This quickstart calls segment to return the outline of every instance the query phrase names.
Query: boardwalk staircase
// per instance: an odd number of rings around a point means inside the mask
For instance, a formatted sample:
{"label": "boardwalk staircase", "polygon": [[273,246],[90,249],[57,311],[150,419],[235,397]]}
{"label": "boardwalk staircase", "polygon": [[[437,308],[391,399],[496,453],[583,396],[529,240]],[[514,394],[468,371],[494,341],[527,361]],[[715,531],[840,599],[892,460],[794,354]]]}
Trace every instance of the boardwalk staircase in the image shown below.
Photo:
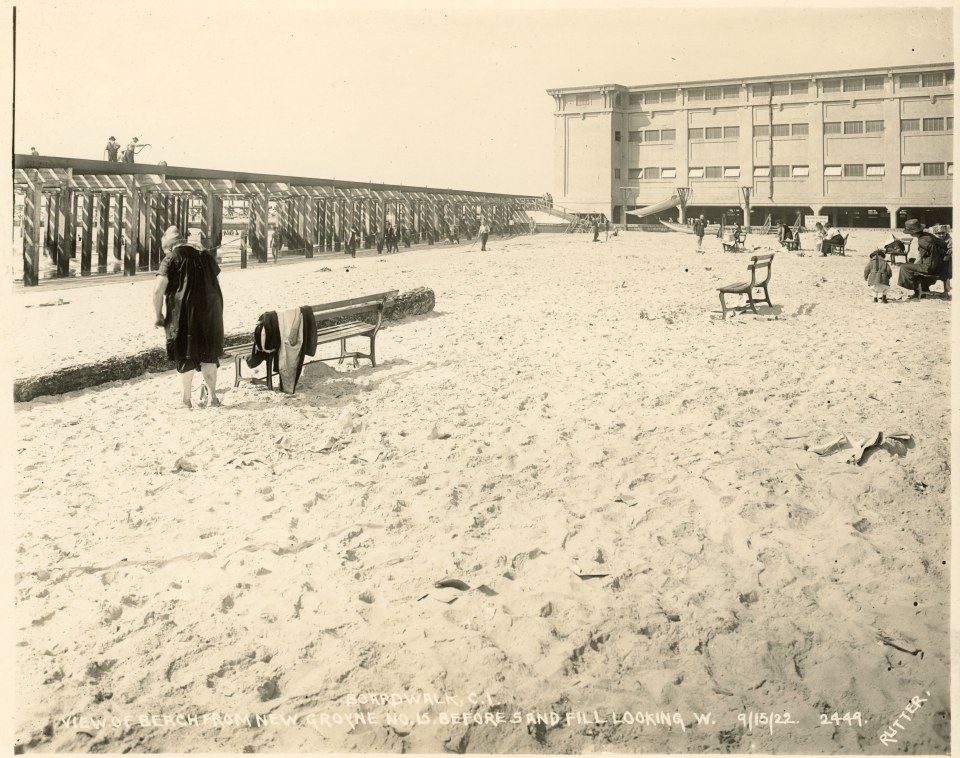
{"label": "boardwalk staircase", "polygon": [[536,227],[539,231],[550,231],[568,233],[579,231],[587,231],[590,227],[590,221],[583,215],[571,210],[547,203],[541,198],[517,198],[516,203],[517,209],[522,212],[528,224],[535,221]]}

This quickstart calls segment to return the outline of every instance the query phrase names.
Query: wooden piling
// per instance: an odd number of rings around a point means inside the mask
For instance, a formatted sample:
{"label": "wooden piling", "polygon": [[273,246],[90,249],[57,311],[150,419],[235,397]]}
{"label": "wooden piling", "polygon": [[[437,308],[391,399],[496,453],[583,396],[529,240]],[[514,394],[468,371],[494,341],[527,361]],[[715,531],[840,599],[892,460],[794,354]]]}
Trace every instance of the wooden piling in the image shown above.
{"label": "wooden piling", "polygon": [[72,242],[75,236],[74,227],[72,193],[69,189],[61,188],[57,205],[57,278],[70,277],[70,262]]}
{"label": "wooden piling", "polygon": [[82,235],[81,250],[81,276],[89,276],[91,273],[92,251],[93,227],[93,197],[92,192],[87,191],[82,194],[82,210],[81,231]]}
{"label": "wooden piling", "polygon": [[27,171],[27,188],[25,193],[24,212],[22,221],[23,239],[23,256],[24,286],[37,286],[39,282],[40,253],[43,192],[43,186],[38,170]]}
{"label": "wooden piling", "polygon": [[105,273],[107,268],[108,235],[109,229],[109,194],[102,192],[97,195],[96,225],[97,223],[97,273]]}

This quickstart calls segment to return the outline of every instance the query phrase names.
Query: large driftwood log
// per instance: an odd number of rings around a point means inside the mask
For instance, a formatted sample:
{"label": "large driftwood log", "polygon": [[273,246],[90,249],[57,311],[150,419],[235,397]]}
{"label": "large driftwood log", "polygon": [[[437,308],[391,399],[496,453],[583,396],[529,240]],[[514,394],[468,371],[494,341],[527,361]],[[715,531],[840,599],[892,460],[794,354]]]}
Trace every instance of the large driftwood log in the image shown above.
{"label": "large driftwood log", "polygon": [[[101,361],[76,365],[57,370],[49,374],[33,376],[14,380],[14,402],[25,402],[40,396],[60,394],[110,382],[135,378],[147,372],[159,372],[173,370],[172,362],[167,359],[165,349],[158,347],[128,355],[108,357]],[[433,290],[426,288],[417,288],[400,294],[384,311],[384,322],[396,322],[408,317],[425,314],[433,310],[435,306],[435,296]],[[251,341],[254,324],[250,323],[250,328],[241,332],[235,332],[225,336],[225,346],[229,347]],[[359,318],[375,322],[377,312],[373,310],[368,314],[353,314],[347,320]],[[338,320],[320,320],[317,327],[335,324]]]}

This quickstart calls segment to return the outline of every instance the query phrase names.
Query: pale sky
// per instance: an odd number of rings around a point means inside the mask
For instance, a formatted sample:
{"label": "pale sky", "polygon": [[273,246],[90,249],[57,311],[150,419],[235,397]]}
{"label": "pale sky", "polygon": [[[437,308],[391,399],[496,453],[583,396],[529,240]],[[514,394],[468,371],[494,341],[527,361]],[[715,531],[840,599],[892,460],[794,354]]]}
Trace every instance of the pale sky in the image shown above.
{"label": "pale sky", "polygon": [[15,151],[81,158],[101,158],[107,137],[114,135],[125,145],[133,135],[153,146],[139,157],[140,162],[317,177],[536,194],[553,188],[553,103],[547,88],[615,82],[624,85],[947,61],[953,60],[953,14],[948,8],[855,7],[838,10],[829,3],[777,4],[744,8],[674,4],[669,8],[643,9],[634,4],[471,2],[470,8],[438,3],[340,4],[198,0],[57,2],[42,0],[17,5]]}

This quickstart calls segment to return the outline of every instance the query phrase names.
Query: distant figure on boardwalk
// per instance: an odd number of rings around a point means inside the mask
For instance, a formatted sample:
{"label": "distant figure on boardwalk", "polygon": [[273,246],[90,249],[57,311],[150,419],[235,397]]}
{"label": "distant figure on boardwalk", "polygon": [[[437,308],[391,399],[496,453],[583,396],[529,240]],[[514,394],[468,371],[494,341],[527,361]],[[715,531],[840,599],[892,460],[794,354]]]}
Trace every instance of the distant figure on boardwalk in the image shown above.
{"label": "distant figure on boardwalk", "polygon": [[885,252],[883,248],[879,248],[870,253],[870,261],[865,268],[864,277],[874,296],[873,301],[887,303],[887,293],[892,275],[892,269],[885,259]]}
{"label": "distant figure on boardwalk", "polygon": [[33,156],[38,156],[40,155],[36,148],[35,147],[31,147],[30,149],[32,157]]}
{"label": "distant figure on boardwalk", "polygon": [[136,154],[148,146],[148,144],[140,145],[138,143],[138,138],[134,137],[123,152],[122,162],[129,163],[134,163]]}
{"label": "distant figure on boardwalk", "polygon": [[478,232],[479,238],[481,242],[481,251],[486,251],[486,245],[489,235],[489,229],[485,222],[481,222]]}
{"label": "distant figure on boardwalk", "polygon": [[694,233],[697,237],[697,250],[701,252],[703,238],[705,233],[706,225],[704,217],[701,213],[698,219],[695,219],[693,223],[693,229]]}
{"label": "distant figure on boardwalk", "polygon": [[118,162],[118,157],[121,146],[114,136],[110,136],[108,141],[104,149],[104,153],[108,162]]}
{"label": "distant figure on boardwalk", "polygon": [[275,264],[278,260],[280,251],[281,251],[283,243],[283,232],[279,229],[274,231],[272,238],[271,245],[272,252]]}
{"label": "distant figure on boardwalk", "polygon": [[911,219],[906,222],[904,231],[917,239],[918,255],[916,262],[901,265],[898,278],[898,286],[914,291],[908,299],[920,299],[921,291],[928,292],[931,279],[941,275],[944,261],[946,257],[947,249],[946,243],[924,229],[923,225],[916,219]]}
{"label": "distant figure on boardwalk", "polygon": [[[216,396],[217,369],[224,344],[223,317],[223,299],[218,280],[220,269],[213,256],[188,244],[176,226],[170,226],[162,236],[161,246],[165,254],[159,268],[153,299],[156,317],[155,326],[165,328],[167,358],[175,362],[182,381],[182,404],[188,408],[192,407],[191,396],[194,371],[201,371],[207,403],[212,407],[221,405]],[[205,399],[202,391],[201,402]]]}

